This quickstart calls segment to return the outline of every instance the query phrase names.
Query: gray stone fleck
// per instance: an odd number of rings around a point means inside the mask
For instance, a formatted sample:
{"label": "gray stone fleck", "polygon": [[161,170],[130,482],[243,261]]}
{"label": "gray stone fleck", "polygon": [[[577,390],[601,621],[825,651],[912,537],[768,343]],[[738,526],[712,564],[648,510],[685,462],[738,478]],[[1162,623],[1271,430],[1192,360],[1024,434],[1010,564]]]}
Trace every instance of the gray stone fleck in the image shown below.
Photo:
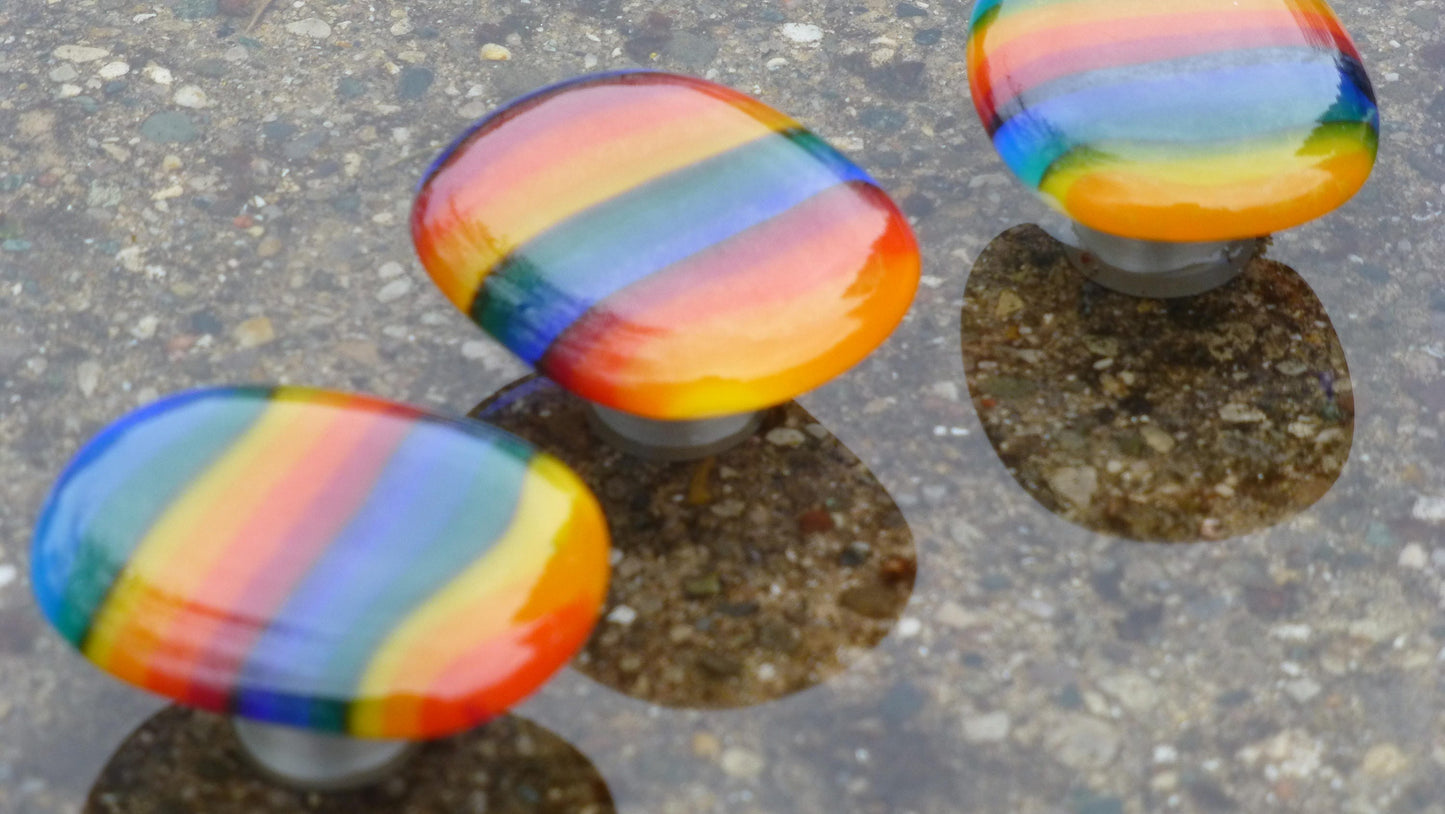
{"label": "gray stone fleck", "polygon": [[380,289],[376,295],[377,300],[383,303],[390,303],[403,297],[411,291],[413,286],[411,279],[399,278],[389,282]]}
{"label": "gray stone fleck", "polygon": [[773,445],[794,447],[802,445],[807,439],[805,434],[801,430],[785,427],[778,427],[768,432],[765,437],[768,442]]}
{"label": "gray stone fleck", "polygon": [[1010,717],[1007,712],[999,710],[967,717],[963,721],[964,740],[974,743],[997,743],[1003,741],[1008,737],[1011,727]]}
{"label": "gray stone fleck", "polygon": [[176,111],[163,111],[151,115],[142,124],[140,128],[141,135],[148,140],[157,143],[186,143],[194,141],[199,135],[196,126],[187,114]]}
{"label": "gray stone fleck", "polygon": [[408,66],[402,70],[398,82],[398,98],[404,101],[414,101],[422,98],[433,83],[434,75],[430,69],[417,66]]}
{"label": "gray stone fleck", "polygon": [[1075,467],[1062,467],[1049,472],[1046,477],[1050,489],[1061,499],[1075,506],[1083,508],[1089,505],[1098,487],[1097,471],[1091,466],[1079,466]]}
{"label": "gray stone fleck", "polygon": [[309,157],[329,139],[327,131],[318,129],[297,136],[287,141],[282,148],[282,153],[288,160],[301,160]]}
{"label": "gray stone fleck", "polygon": [[290,33],[315,39],[328,39],[332,32],[330,25],[317,17],[312,17],[286,24],[286,30]]}
{"label": "gray stone fleck", "polygon": [[1413,505],[1411,513],[1414,518],[1428,523],[1445,523],[1445,497],[1431,496],[1420,496]]}
{"label": "gray stone fleck", "polygon": [[1112,762],[1120,747],[1120,735],[1112,724],[1094,717],[1083,715],[1069,715],[1057,726],[1049,730],[1044,737],[1047,747],[1060,762],[1076,770],[1092,770],[1102,768]]}
{"label": "gray stone fleck", "polygon": [[210,18],[216,16],[218,12],[218,0],[177,0],[174,7],[176,16],[184,20],[194,20]]}

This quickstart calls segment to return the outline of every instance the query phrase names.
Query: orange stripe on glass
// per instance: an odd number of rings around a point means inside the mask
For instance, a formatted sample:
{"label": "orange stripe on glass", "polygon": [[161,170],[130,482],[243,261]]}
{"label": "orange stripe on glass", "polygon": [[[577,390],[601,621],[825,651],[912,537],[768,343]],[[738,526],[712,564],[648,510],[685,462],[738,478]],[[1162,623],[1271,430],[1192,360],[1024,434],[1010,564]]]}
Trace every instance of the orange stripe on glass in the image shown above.
{"label": "orange stripe on glass", "polygon": [[[349,731],[361,737],[435,737],[476,722],[479,699],[487,699],[486,712],[495,714],[519,700],[564,664],[587,637],[605,594],[608,570],[608,534],[600,506],[575,475],[556,459],[541,453],[531,460],[511,527],[494,546],[392,631],[364,672],[350,716]],[[475,653],[512,654],[510,658],[481,662],[469,675],[465,692],[454,688],[426,706],[431,723],[423,719],[423,700],[435,696],[440,676]],[[506,642],[526,638],[526,631],[550,625],[570,632],[540,641],[547,649],[508,650]],[[593,609],[583,617],[570,616],[565,610],[575,605]]]}
{"label": "orange stripe on glass", "polygon": [[1290,168],[1276,168],[1269,176],[1204,186],[1161,177],[1142,169],[1123,167],[1084,173],[1047,197],[1060,201],[1072,218],[1094,229],[1125,237],[1182,242],[1239,239],[1269,234],[1325,214],[1347,201],[1366,181],[1374,162],[1373,150],[1359,148],[1324,158],[1303,157]]}
{"label": "orange stripe on glass", "polygon": [[649,418],[705,417],[747,411],[780,403],[827,380],[864,357],[886,338],[908,307],[917,285],[918,261],[914,239],[901,214],[880,190],[856,183],[834,187],[779,216],[696,255],[603,301],[560,337],[539,367],[580,396]]}
{"label": "orange stripe on glass", "polygon": [[[422,732],[450,733],[473,724],[478,710],[495,717],[533,693],[584,644],[597,615],[597,604],[589,602],[576,602],[550,610],[546,616],[539,616],[530,624],[506,631],[503,635],[468,651],[451,663],[432,681],[431,689],[417,710],[417,725]],[[551,654],[553,658],[537,659],[537,653]]]}

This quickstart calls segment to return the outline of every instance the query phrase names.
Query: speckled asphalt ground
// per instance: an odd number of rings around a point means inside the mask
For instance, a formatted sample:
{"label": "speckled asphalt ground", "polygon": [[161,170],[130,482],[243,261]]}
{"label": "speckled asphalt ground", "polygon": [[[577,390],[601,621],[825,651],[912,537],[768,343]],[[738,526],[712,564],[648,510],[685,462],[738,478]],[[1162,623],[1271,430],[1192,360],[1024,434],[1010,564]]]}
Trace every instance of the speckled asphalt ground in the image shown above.
{"label": "speckled asphalt ground", "polygon": [[[191,811],[188,802],[250,781],[227,754],[160,782],[115,751],[161,705],[101,676],[47,630],[29,601],[27,538],[46,487],[81,441],[117,415],[162,393],[210,383],[287,382],[362,391],[462,413],[526,371],[442,300],[413,260],[405,223],[413,186],[434,153],[470,120],[520,92],[586,71],[645,66],[705,76],[744,90],[798,117],[867,167],[912,216],[925,251],[925,282],[907,320],[878,354],[799,403],[862,463],[903,512],[918,555],[912,597],[888,636],[809,690],[726,711],[656,707],[568,671],[517,712],[586,756],[620,812],[1015,812],[1059,814],[1170,812],[1445,812],[1445,617],[1445,291],[1445,44],[1440,1],[1338,3],[1376,83],[1384,121],[1379,164],[1367,188],[1336,214],[1277,236],[1268,253],[1312,288],[1340,341],[1353,387],[1354,436],[1340,476],[1320,499],[1243,536],[1181,545],[1142,544],[1086,527],[1045,507],[1092,495],[1077,471],[1037,501],[1012,477],[974,410],[960,340],[968,274],[986,246],[1005,230],[1046,216],[994,156],[968,102],[962,55],[969,3],[901,2],[642,3],[613,0],[268,3],[222,0],[5,0],[0,3],[0,682],[0,812],[77,812],[102,776],[108,811]],[[509,749],[457,750],[445,761],[416,771],[419,784],[507,774]],[[1068,361],[1089,337],[1060,335],[1035,350]],[[280,811],[315,809],[309,797],[237,795]],[[657,603],[695,602],[682,575],[658,587]],[[1127,463],[1147,467],[1165,453],[1144,441]],[[842,523],[829,533],[867,544],[871,529]],[[202,730],[168,733],[166,743],[205,743]],[[1169,371],[1129,370],[1143,384]],[[209,726],[170,715],[165,726]]]}

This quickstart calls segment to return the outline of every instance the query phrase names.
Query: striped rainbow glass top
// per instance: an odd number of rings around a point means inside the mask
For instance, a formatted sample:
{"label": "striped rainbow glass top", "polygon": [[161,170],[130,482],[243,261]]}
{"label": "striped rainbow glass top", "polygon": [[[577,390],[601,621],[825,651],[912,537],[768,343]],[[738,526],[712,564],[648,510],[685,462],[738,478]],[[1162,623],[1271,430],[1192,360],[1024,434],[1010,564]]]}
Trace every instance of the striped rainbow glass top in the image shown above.
{"label": "striped rainbow glass top", "polygon": [[412,216],[412,233],[422,264],[450,300],[509,349],[576,394],[610,407],[650,418],[691,419],[746,411],[783,402],[824,382],[861,360],[893,330],[910,303],[920,277],[917,245],[903,215],[863,171],[797,122],[742,93],[703,80],[654,72],[626,72],[577,78],[518,99],[480,121],[439,157],[420,186]]}
{"label": "striped rainbow glass top", "polygon": [[464,730],[500,713],[537,688],[585,642],[604,598],[608,574],[608,536],[598,503],[580,480],[559,461],[494,428],[367,397],[301,388],[217,388],[178,394],[143,408],[109,426],[78,453],[50,493],[34,535],[33,584],[39,606],[55,627],[99,667],[131,683],[196,707],[272,722],[364,737],[423,739]]}
{"label": "striped rainbow glass top", "polygon": [[1350,198],[1366,181],[1375,160],[1379,120],[1372,87],[1353,42],[1323,0],[978,0],[970,25],[968,65],[974,104],[1005,163],[1051,205],[1086,226],[1119,236],[1162,241],[1215,241],[1261,236],[1322,216]]}

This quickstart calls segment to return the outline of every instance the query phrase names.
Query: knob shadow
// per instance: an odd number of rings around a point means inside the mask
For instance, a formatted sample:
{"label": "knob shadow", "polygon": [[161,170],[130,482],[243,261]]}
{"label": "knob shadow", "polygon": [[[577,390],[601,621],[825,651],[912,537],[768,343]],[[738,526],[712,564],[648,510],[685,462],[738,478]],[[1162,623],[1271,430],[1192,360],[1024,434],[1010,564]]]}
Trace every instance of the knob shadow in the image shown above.
{"label": "knob shadow", "polygon": [[246,758],[225,717],[172,705],[149,719],[119,747],[91,788],[82,814],[138,814],[153,812],[205,812],[209,814],[250,814],[254,812],[325,814],[383,811],[413,813],[480,811],[498,814],[546,812],[550,814],[612,814],[616,809],[605,781],[587,758],[552,732],[516,715],[505,715],[465,734],[423,744],[412,757],[379,783],[352,791],[322,793],[287,789],[266,780]]}
{"label": "knob shadow", "polygon": [[543,377],[528,377],[484,401],[470,414],[514,433],[562,459],[587,482],[602,503],[612,534],[614,565],[605,616],[573,666],[589,677],[628,695],[666,706],[724,708],[754,705],[811,687],[838,673],[884,638],[908,601],[917,564],[913,538],[900,509],[863,464],[795,402],[765,411],[758,434],[717,455],[696,461],[668,463],[634,459],[607,445],[588,422],[585,403]]}
{"label": "knob shadow", "polygon": [[1234,537],[1279,523],[1323,498],[1342,471],[1351,446],[1354,422],[1353,390],[1341,344],[1318,298],[1294,270],[1260,256],[1229,284],[1195,297],[1166,300],[1132,298],[1092,284],[1069,264],[1063,245],[1034,225],[1021,225],[1001,234],[981,253],[967,281],[962,317],[962,347],[968,388],[988,438],[1013,477],[1041,505],[1071,521],[1095,531],[1143,541],[1186,542]]}

